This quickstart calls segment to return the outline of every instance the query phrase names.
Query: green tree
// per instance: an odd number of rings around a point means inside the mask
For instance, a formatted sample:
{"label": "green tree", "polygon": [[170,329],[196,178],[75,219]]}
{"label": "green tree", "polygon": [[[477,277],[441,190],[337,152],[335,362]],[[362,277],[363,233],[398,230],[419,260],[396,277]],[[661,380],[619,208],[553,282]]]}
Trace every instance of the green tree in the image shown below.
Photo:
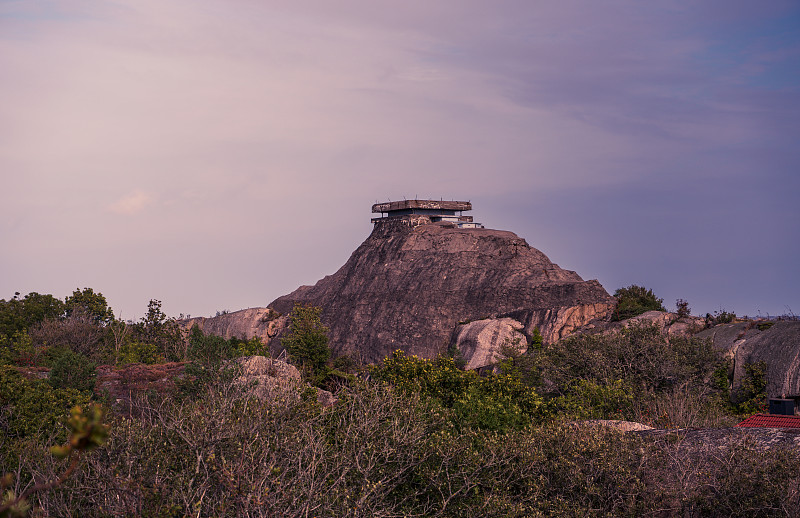
{"label": "green tree", "polygon": [[231,338],[229,341],[235,349],[235,356],[261,356],[270,357],[269,347],[263,343],[260,337],[256,336],[246,340],[245,339]]}
{"label": "green tree", "polygon": [[105,297],[99,292],[95,293],[92,288],[85,288],[82,290],[75,290],[72,295],[65,298],[65,306],[67,317],[78,310],[83,310],[95,323],[104,325],[110,323],[115,318],[112,310],[108,305]]}
{"label": "green tree", "polygon": [[234,357],[234,347],[230,341],[216,335],[209,334],[207,335],[202,332],[196,324],[191,328],[188,340],[188,359],[193,362],[205,366],[213,366],[217,368],[222,365],[223,361]]}
{"label": "green tree", "polygon": [[63,316],[65,310],[63,302],[49,294],[44,295],[34,292],[27,294],[24,298],[20,298],[18,291],[11,300],[0,299],[0,336],[11,338],[17,333],[26,330],[35,324],[48,319],[55,319]]}
{"label": "green tree", "polygon": [[691,316],[691,310],[688,303],[685,299],[676,299],[676,312],[679,318],[685,318]]}
{"label": "green tree", "polygon": [[91,392],[93,390],[96,376],[96,366],[90,359],[83,355],[74,352],[68,349],[60,349],[51,362],[51,369],[48,381],[54,388],[72,388],[81,391]]}
{"label": "green tree", "polygon": [[617,300],[617,305],[612,316],[612,320],[616,321],[623,320],[634,317],[651,310],[662,311],[666,311],[663,305],[663,299],[657,297],[651,289],[636,285],[631,285],[627,287],[620,288],[615,291],[614,296]]}
{"label": "green tree", "polygon": [[326,375],[326,365],[332,354],[328,344],[328,328],[321,322],[321,308],[306,304],[296,304],[289,316],[290,320],[288,335],[280,341],[286,349],[292,362],[304,369],[307,378],[320,382]]}
{"label": "green tree", "polygon": [[139,342],[155,345],[167,361],[184,361],[187,355],[186,343],[174,318],[169,318],[161,309],[162,304],[160,300],[151,299],[148,305],[148,312],[141,320],[132,327],[132,339]]}

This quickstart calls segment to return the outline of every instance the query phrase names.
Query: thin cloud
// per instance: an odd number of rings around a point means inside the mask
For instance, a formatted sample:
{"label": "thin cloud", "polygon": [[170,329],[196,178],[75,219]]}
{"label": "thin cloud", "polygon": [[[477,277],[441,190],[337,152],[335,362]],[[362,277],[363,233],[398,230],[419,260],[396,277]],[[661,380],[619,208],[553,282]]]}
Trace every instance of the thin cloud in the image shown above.
{"label": "thin cloud", "polygon": [[153,197],[144,191],[136,190],[119,199],[108,207],[110,211],[118,214],[131,215],[139,213],[149,206],[153,201]]}

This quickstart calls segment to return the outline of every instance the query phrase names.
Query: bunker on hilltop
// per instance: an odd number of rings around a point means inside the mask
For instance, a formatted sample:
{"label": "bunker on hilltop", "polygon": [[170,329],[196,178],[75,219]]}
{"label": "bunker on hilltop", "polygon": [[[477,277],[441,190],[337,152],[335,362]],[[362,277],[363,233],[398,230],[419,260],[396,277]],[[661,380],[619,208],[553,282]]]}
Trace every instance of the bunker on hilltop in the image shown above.
{"label": "bunker on hilltop", "polygon": [[[337,272],[321,279],[313,286],[304,286],[273,301],[269,306],[278,313],[288,315],[296,304],[308,304],[322,308],[321,320],[329,329],[329,343],[335,355],[350,354],[366,363],[378,362],[398,349],[427,358],[445,353],[453,346],[462,351],[469,365],[481,367],[495,357],[484,350],[490,341],[498,351],[506,337],[525,344],[536,328],[548,344],[594,320],[607,318],[616,302],[596,280],[585,281],[575,272],[561,268],[540,251],[512,232],[486,228],[461,214],[472,209],[471,202],[415,199],[374,204],[371,212],[382,215],[372,219],[374,226],[370,235]],[[280,351],[282,334],[278,333],[268,343],[275,352]],[[467,332],[462,329],[464,323],[474,323]],[[498,322],[475,322],[493,319]]]}
{"label": "bunker on hilltop", "polygon": [[482,224],[474,222],[472,216],[463,216],[462,212],[472,210],[471,202],[465,201],[421,200],[405,200],[374,204],[371,211],[382,215],[378,218],[372,218],[372,222],[377,225],[388,221],[395,222],[399,220],[403,220],[412,226],[431,223],[439,223],[449,226],[460,228],[484,228]]}

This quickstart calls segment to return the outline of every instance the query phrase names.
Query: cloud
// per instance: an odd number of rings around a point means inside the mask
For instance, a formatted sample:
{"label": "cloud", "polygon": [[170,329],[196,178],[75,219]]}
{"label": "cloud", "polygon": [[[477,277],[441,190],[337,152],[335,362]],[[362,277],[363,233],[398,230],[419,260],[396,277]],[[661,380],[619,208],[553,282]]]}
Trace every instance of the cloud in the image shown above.
{"label": "cloud", "polygon": [[153,197],[144,191],[139,190],[135,190],[116,201],[108,206],[108,209],[112,212],[119,214],[132,215],[140,212],[149,206],[153,201]]}

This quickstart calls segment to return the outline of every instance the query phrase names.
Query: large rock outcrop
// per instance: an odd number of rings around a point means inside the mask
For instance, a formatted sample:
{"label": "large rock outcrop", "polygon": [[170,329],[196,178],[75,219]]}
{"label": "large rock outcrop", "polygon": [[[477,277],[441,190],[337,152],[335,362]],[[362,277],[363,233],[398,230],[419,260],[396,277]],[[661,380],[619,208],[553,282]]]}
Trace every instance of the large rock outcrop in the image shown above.
{"label": "large rock outcrop", "polygon": [[699,338],[710,338],[715,346],[733,360],[733,383],[734,389],[740,385],[745,374],[745,364],[750,363],[766,362],[767,368],[767,393],[768,397],[800,396],[800,321],[783,320],[771,322],[765,321],[750,321],[719,325],[696,334]]}
{"label": "large rock outcrop", "polygon": [[[518,322],[522,333],[529,336],[534,327],[539,327],[546,343],[555,340],[595,318],[606,318],[615,302],[596,280],[585,281],[575,272],[562,269],[541,252],[511,232],[485,229],[464,229],[445,224],[432,224],[423,218],[378,221],[372,233],[335,275],[325,277],[313,286],[305,286],[276,300],[269,306],[285,315],[297,303],[309,303],[323,308],[322,319],[330,329],[330,342],[336,354],[354,354],[364,362],[376,362],[398,348],[425,357],[432,357],[446,350],[458,334],[454,329],[458,323],[500,317],[510,317]],[[280,343],[277,336],[271,343],[273,347]]]}
{"label": "large rock outcrop", "polygon": [[200,317],[185,319],[178,322],[186,333],[195,325],[206,334],[216,335],[228,339],[232,338],[249,339],[255,337],[261,338],[263,342],[267,343],[279,333],[285,326],[287,319],[286,315],[282,315],[269,308],[252,308],[233,312],[221,314],[214,317]]}

